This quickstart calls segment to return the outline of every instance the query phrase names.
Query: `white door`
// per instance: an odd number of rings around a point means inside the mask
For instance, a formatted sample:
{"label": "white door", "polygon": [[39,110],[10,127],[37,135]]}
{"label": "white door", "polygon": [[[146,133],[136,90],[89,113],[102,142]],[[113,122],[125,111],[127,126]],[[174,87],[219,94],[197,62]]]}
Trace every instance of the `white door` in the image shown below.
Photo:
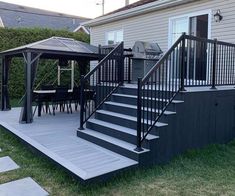
{"label": "white door", "polygon": [[170,29],[169,40],[170,38],[169,42],[170,46],[174,44],[176,41],[184,32],[188,34],[189,30],[189,21],[188,17],[179,17],[181,18],[176,18],[171,20],[170,23]]}
{"label": "white door", "polygon": [[[204,14],[200,13],[192,14],[180,17],[172,18],[169,21],[169,39],[168,41],[169,49],[185,31],[186,35],[187,34],[200,37],[203,38],[209,38],[210,36],[210,14],[206,13]],[[185,70],[185,77],[186,79],[195,80],[200,80],[204,81],[207,79],[208,71],[207,52],[207,48],[206,46],[202,48],[200,45],[186,42],[187,52],[187,54],[194,52],[194,55],[189,55],[192,57],[191,58],[187,60],[187,66]],[[204,55],[201,59],[202,50]]]}

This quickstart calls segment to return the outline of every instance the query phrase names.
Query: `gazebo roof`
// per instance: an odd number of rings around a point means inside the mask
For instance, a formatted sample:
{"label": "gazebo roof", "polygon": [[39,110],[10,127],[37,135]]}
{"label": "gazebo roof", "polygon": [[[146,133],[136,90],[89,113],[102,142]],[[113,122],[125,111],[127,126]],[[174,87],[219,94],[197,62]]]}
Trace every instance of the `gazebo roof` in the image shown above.
{"label": "gazebo roof", "polygon": [[81,56],[93,58],[99,58],[98,47],[91,45],[87,43],[75,40],[71,38],[56,37],[52,37],[47,39],[46,39],[36,42],[11,49],[1,52],[0,53],[1,56],[10,56],[14,57],[18,56],[22,56],[22,53],[27,51],[31,52],[42,53],[42,58],[58,58],[58,56],[63,56],[68,58],[75,57],[81,57]]}

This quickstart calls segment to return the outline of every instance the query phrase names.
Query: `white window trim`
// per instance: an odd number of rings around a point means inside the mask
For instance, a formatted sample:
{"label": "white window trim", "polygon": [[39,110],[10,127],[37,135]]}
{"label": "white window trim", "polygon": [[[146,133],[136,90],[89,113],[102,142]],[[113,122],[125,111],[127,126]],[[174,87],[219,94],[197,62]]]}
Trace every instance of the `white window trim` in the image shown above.
{"label": "white window trim", "polygon": [[197,16],[204,15],[208,14],[208,39],[211,39],[211,31],[212,15],[212,10],[210,9],[206,10],[204,10],[196,12],[186,14],[173,17],[169,18],[168,29],[168,48],[170,48],[172,44],[171,42],[172,36],[171,37],[172,33],[172,24],[175,19],[182,18],[187,18],[189,23],[189,18]]}
{"label": "white window trim", "polygon": [[[105,44],[108,45],[108,34],[110,33],[114,33],[114,40],[116,43],[116,33],[118,32],[122,32],[123,36],[123,42],[124,40],[124,30],[122,29],[116,29],[118,30],[113,30],[105,32]],[[114,44],[116,44],[115,42]]]}

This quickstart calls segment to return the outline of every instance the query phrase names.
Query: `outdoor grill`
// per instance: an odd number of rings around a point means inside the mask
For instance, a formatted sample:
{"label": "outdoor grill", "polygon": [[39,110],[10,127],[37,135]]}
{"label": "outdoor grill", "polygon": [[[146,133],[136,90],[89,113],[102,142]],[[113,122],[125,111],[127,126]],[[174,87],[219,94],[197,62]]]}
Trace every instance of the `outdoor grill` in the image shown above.
{"label": "outdoor grill", "polygon": [[134,45],[132,50],[133,54],[132,65],[132,81],[137,81],[139,77],[143,78],[149,71],[157,62],[160,58],[163,52],[157,43],[153,43],[140,41],[136,41]]}

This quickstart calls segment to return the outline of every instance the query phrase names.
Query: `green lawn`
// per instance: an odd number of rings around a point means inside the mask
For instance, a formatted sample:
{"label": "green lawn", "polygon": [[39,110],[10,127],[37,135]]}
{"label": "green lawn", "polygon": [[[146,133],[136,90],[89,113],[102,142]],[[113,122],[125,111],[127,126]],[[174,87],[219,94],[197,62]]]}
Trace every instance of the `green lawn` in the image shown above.
{"label": "green lawn", "polygon": [[76,195],[187,195],[235,195],[235,141],[225,145],[212,145],[204,149],[195,151],[191,151],[177,158],[167,165],[163,166],[157,166],[147,169],[141,169],[124,173],[115,178],[110,179],[107,183],[86,186],[79,183],[79,182],[68,175],[62,170],[44,158],[32,153],[29,149],[22,144],[13,136],[8,133],[4,130],[0,128],[0,147],[4,151],[0,153],[0,157],[8,155],[22,167],[17,170],[4,173],[0,175],[0,184],[10,181],[30,176],[52,195],[60,196],[61,195],[71,196]]}

